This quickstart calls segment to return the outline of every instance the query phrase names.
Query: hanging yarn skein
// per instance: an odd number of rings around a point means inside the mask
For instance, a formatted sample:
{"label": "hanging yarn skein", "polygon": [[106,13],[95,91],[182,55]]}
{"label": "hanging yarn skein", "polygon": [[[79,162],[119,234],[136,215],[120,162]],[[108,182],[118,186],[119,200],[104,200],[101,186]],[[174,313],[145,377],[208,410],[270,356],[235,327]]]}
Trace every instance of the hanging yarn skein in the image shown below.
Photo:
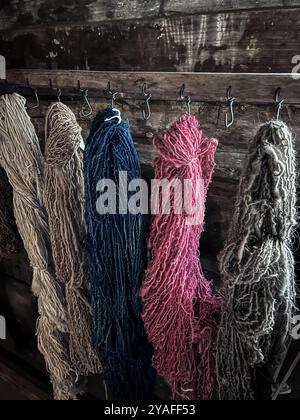
{"label": "hanging yarn skein", "polygon": [[44,189],[43,193],[45,206],[48,214],[49,228],[53,258],[57,277],[63,284],[65,288],[68,318],[70,355],[73,366],[78,376],[101,373],[102,369],[98,356],[92,347],[91,329],[92,325],[90,298],[87,288],[88,269],[86,260],[81,243],[85,235],[85,229],[83,215],[84,186],[81,144],[82,140],[81,130],[72,111],[62,103],[55,103],[50,106],[46,116],[46,130],[44,184]]}
{"label": "hanging yarn skein", "polygon": [[[204,212],[206,196],[215,165],[214,154],[218,143],[217,140],[205,138],[199,128],[199,124],[195,116],[185,115],[168,130],[157,137],[154,142],[160,156],[154,160],[155,178],[161,180],[166,179],[170,181],[191,180],[193,209],[198,204],[199,208],[192,213],[175,214],[175,200],[173,196],[170,214],[157,214],[153,216],[149,244],[153,258],[144,278],[141,294],[143,303],[143,318],[147,334],[155,350],[153,361],[156,370],[171,386],[174,399],[196,400],[201,399],[206,400],[211,398],[214,387],[214,361],[213,354],[220,302],[213,296],[211,283],[205,279],[199,260],[199,244],[204,225]],[[188,224],[187,219],[192,215],[198,222],[193,225]],[[197,185],[201,181],[204,188],[197,192]]]}
{"label": "hanging yarn skein", "polygon": [[[147,340],[141,317],[141,302],[139,297],[142,275],[146,261],[145,217],[141,214],[121,213],[119,204],[116,208],[116,214],[100,214],[96,209],[98,197],[108,192],[104,190],[97,192],[99,180],[112,180],[116,188],[116,197],[126,199],[128,182],[141,178],[138,158],[129,129],[127,121],[122,120],[119,125],[117,119],[105,121],[118,114],[112,109],[107,109],[98,114],[92,124],[90,135],[87,140],[84,157],[85,195],[85,212],[88,234],[86,245],[90,258],[91,274],[90,278],[93,308],[94,330],[94,344],[99,350],[104,367],[105,379],[115,400],[143,400],[151,398],[154,381],[154,372],[151,365],[152,349]],[[120,172],[127,173],[126,191],[122,193],[119,181]],[[111,189],[108,193],[114,193]]]}
{"label": "hanging yarn skein", "polygon": [[266,365],[270,370],[270,377],[280,363],[285,351],[285,344],[290,330],[295,301],[294,260],[292,252],[292,237],[296,222],[296,177],[295,154],[292,134],[283,122],[275,120],[261,126],[255,138],[251,142],[245,170],[240,183],[233,220],[230,227],[227,241],[224,249],[220,256],[220,269],[224,284],[222,291],[224,302],[221,325],[219,330],[216,368],[220,400],[249,400],[254,399],[255,392],[253,388],[256,368]]}
{"label": "hanging yarn skein", "polygon": [[16,222],[33,270],[32,290],[38,299],[39,317],[37,328],[38,344],[39,349],[44,356],[54,389],[54,397],[58,400],[65,400],[76,395],[74,388],[76,376],[71,366],[66,342],[67,322],[64,293],[51,268],[50,244],[46,213],[42,203],[42,188],[41,181],[42,177],[43,159],[37,137],[33,126],[25,108],[26,99],[16,94],[2,96],[0,100],[0,163],[6,172],[13,190],[14,211]]}
{"label": "hanging yarn skein", "polygon": [[13,213],[13,199],[12,190],[4,170],[0,167],[0,259],[5,258],[10,258],[18,253],[22,246],[21,239],[18,232],[16,225],[15,220]]}

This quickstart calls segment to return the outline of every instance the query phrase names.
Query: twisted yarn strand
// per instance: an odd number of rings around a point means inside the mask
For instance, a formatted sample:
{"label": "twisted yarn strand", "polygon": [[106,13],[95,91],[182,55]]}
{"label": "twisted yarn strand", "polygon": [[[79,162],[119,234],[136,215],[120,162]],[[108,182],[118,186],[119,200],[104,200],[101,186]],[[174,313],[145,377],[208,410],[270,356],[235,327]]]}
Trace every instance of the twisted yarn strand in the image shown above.
{"label": "twisted yarn strand", "polygon": [[[218,143],[217,140],[205,138],[200,130],[198,121],[194,116],[185,115],[169,129],[155,139],[155,146],[160,156],[154,161],[155,179],[180,180],[191,180],[193,189],[193,207],[200,199],[199,214],[194,214],[199,224],[187,225],[188,213],[175,214],[173,197],[170,214],[158,214],[153,217],[149,242],[149,247],[153,257],[150,265],[146,271],[141,292],[143,304],[143,318],[147,334],[155,350],[153,364],[157,371],[171,386],[174,399],[210,399],[214,388],[214,360],[213,355],[219,308],[218,299],[212,295],[212,284],[204,277],[199,260],[199,244],[204,225],[203,221],[206,196],[215,165],[214,154]],[[205,185],[200,195],[196,193],[196,185],[201,179]]]}
{"label": "twisted yarn strand", "polygon": [[66,342],[67,322],[64,294],[60,284],[56,280],[51,265],[50,243],[46,213],[42,203],[42,187],[41,183],[43,164],[43,159],[36,134],[25,107],[26,99],[16,94],[2,96],[0,100],[0,163],[6,172],[13,190],[14,211],[16,222],[33,270],[32,290],[38,299],[38,306],[40,315],[37,325],[38,346],[45,359],[46,365],[51,377],[54,389],[54,395],[55,399],[65,400],[76,395],[74,388],[76,376],[70,363]]}
{"label": "twisted yarn strand", "polygon": [[93,350],[91,332],[92,323],[90,297],[87,289],[88,269],[86,258],[81,243],[85,235],[85,229],[83,215],[84,186],[82,160],[82,153],[80,149],[81,135],[81,130],[72,111],[62,103],[55,103],[49,107],[46,117],[46,131],[44,185],[44,202],[48,214],[51,245],[56,274],[57,278],[62,282],[66,292],[66,300],[68,317],[70,357],[74,368],[78,376],[101,373],[102,369],[97,353]]}
{"label": "twisted yarn strand", "polygon": [[265,365],[273,372],[280,363],[286,348],[285,344],[290,330],[295,302],[294,261],[292,250],[292,240],[296,222],[296,162],[293,138],[291,132],[283,122],[275,120],[262,126],[250,144],[249,153],[244,173],[241,179],[233,218],[225,247],[220,256],[220,269],[224,285],[222,291],[224,298],[224,304],[218,339],[217,361],[216,365],[218,382],[219,396],[221,400],[252,400],[255,394],[254,385],[256,368]]}

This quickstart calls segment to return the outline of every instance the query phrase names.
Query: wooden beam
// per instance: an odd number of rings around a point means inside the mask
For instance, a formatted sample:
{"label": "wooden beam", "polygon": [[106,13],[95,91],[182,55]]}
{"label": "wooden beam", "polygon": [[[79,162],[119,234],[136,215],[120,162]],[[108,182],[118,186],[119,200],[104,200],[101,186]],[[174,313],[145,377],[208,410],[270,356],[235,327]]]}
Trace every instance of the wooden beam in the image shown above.
{"label": "wooden beam", "polygon": [[300,0],[221,0],[188,0],[184,2],[181,0],[165,0],[163,10],[165,15],[178,15],[204,13],[211,13],[229,11],[254,10],[268,9],[277,8],[300,7]]}
{"label": "wooden beam", "polygon": [[59,70],[28,70],[9,70],[7,76],[8,83],[13,85],[17,84],[25,86],[28,80],[31,86],[38,87],[41,91],[49,87],[50,78],[54,86],[62,88],[66,92],[78,93],[77,85],[79,80],[82,87],[88,88],[91,97],[103,98],[107,84],[110,80],[112,89],[119,91],[119,98],[134,99],[143,99],[142,90],[143,83],[147,83],[148,90],[152,93],[152,100],[165,100],[174,101],[179,100],[179,95],[182,84],[186,84],[186,94],[191,95],[193,101],[214,102],[226,102],[226,94],[228,87],[232,86],[232,94],[239,103],[252,104],[273,104],[276,90],[280,87],[282,97],[287,104],[300,104],[300,80],[296,80],[294,75],[290,74],[226,73],[164,73],[142,72],[106,72]]}
{"label": "wooden beam", "polygon": [[0,374],[1,380],[5,382],[13,388],[23,395],[25,400],[51,400],[51,390],[44,382],[40,381],[34,373],[34,369],[24,369],[24,367],[19,364],[15,357],[6,355],[5,356],[6,352],[0,350]]}
{"label": "wooden beam", "polygon": [[4,1],[0,8],[0,29],[4,29],[18,27],[26,27],[34,25],[60,23],[70,24],[71,23],[99,23],[105,21],[110,21],[134,19],[139,19],[148,17],[152,17],[221,12],[247,10],[259,10],[263,9],[297,7],[300,6],[300,0],[201,0],[187,0],[183,3],[182,0],[132,0],[128,1],[114,0],[107,1],[101,0],[79,0],[70,2],[66,5],[59,0],[22,0],[10,0],[8,5]]}
{"label": "wooden beam", "polygon": [[157,17],[160,11],[162,0],[148,0],[144,1],[136,0],[125,1],[117,0],[111,0],[107,1],[103,0],[78,0],[71,2],[62,2],[59,0],[10,0],[8,4],[4,3],[0,8],[0,27],[1,29],[19,26],[25,26],[39,24],[47,24],[63,22],[65,23],[100,22],[110,20],[138,19],[148,17]]}
{"label": "wooden beam", "polygon": [[74,26],[69,20],[58,24],[54,19],[48,26],[43,23],[39,26],[30,28],[22,27],[16,30],[9,30],[0,32],[0,51],[6,58],[8,68],[29,68],[74,69],[110,71],[182,71],[186,72],[203,71],[226,72],[291,72],[294,65],[291,59],[299,54],[300,8],[284,10],[279,9],[230,13],[208,14],[112,22],[87,23],[85,18]]}

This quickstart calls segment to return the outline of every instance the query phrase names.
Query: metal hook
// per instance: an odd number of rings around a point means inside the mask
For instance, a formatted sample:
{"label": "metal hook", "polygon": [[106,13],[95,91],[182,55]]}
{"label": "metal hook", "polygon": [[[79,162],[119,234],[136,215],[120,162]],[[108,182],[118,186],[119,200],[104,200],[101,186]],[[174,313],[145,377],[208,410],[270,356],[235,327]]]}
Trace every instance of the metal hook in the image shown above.
{"label": "metal hook", "polygon": [[232,87],[230,86],[227,91],[227,96],[226,94],[227,100],[227,101],[230,111],[230,123],[229,120],[228,113],[226,113],[225,120],[225,127],[227,128],[231,127],[234,123],[235,119],[234,118],[234,104],[236,100],[233,96],[232,98]]}
{"label": "metal hook", "polygon": [[61,102],[62,90],[61,88],[57,88],[55,89],[53,86],[52,79],[49,80],[49,85],[51,90],[56,90],[57,97],[58,102]]}
{"label": "metal hook", "polygon": [[115,103],[117,98],[118,92],[114,92],[113,94],[112,92],[111,107],[113,109],[115,109]]}
{"label": "metal hook", "polygon": [[143,119],[146,121],[150,119],[151,117],[151,113],[150,102],[152,95],[150,92],[147,92],[147,85],[145,82],[142,89],[145,100],[146,107],[147,109],[147,114],[143,108],[142,115],[143,113]]}
{"label": "metal hook", "polygon": [[30,85],[29,79],[27,77],[26,81],[27,87],[32,90],[35,96],[36,101],[36,105],[31,107],[30,107],[27,105],[28,110],[29,109],[34,109],[39,108],[40,104],[40,102],[38,94],[38,90],[35,88],[31,86]]}
{"label": "metal hook", "polygon": [[57,98],[58,102],[61,102],[62,90],[61,88],[57,88]]}
{"label": "metal hook", "polygon": [[284,99],[280,99],[281,93],[281,88],[278,88],[276,91],[275,96],[275,100],[277,108],[277,120],[281,119],[280,118],[280,114],[283,107],[284,101]]}
{"label": "metal hook", "polygon": [[191,115],[191,105],[192,101],[190,96],[186,95],[185,94],[185,89],[186,87],[184,83],[181,88],[180,94],[180,98],[181,100],[185,100],[186,102],[187,107],[187,111],[188,115]]}
{"label": "metal hook", "polygon": [[111,108],[113,109],[115,108],[115,104],[117,97],[117,95],[120,93],[117,91],[112,91],[111,86],[110,80],[107,85],[107,89],[103,92],[109,95],[111,95]]}
{"label": "metal hook", "polygon": [[80,116],[84,118],[88,118],[92,116],[93,112],[92,106],[91,105],[89,101],[88,94],[88,89],[81,88],[81,85],[79,80],[78,82],[78,88],[81,94],[83,95],[84,101],[82,108],[80,112]]}

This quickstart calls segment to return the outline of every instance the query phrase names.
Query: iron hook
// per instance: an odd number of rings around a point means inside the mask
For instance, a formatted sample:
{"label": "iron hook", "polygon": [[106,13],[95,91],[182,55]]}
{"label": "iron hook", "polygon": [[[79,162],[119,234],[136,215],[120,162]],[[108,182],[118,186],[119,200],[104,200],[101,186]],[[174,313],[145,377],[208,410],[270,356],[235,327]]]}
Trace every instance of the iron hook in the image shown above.
{"label": "iron hook", "polygon": [[[61,88],[56,88],[56,90],[53,86],[53,83],[51,78],[49,81],[49,86],[51,90],[55,90],[56,91],[57,99],[58,102],[61,102],[62,90]],[[79,91],[80,89],[80,83],[78,80],[79,85],[78,85],[79,87]]]}
{"label": "iron hook", "polygon": [[38,94],[38,90],[30,85],[29,79],[27,77],[26,81],[27,87],[33,91],[35,97],[36,103],[37,104],[31,107],[27,106],[29,110],[30,109],[34,109],[39,108],[40,104],[40,102]]}
{"label": "iron hook", "polygon": [[191,105],[192,101],[190,96],[189,95],[185,95],[185,89],[186,87],[184,83],[181,88],[180,97],[181,100],[185,100],[186,101],[187,111],[188,115],[191,115]]}
{"label": "iron hook", "polygon": [[142,89],[145,100],[146,107],[147,109],[147,114],[143,108],[142,115],[143,113],[143,118],[146,122],[147,121],[151,118],[151,113],[150,102],[152,95],[150,92],[147,92],[147,85],[145,82]]}
{"label": "iron hook", "polygon": [[58,102],[61,102],[62,90],[61,88],[57,88],[57,98]]}
{"label": "iron hook", "polygon": [[[53,83],[51,78],[49,81],[49,86],[51,90],[55,90],[56,91],[57,99],[58,102],[61,102],[62,90],[61,88],[56,88],[56,90],[53,86]],[[79,84],[80,85],[80,82],[78,82]],[[79,88],[80,91],[80,86]]]}
{"label": "iron hook", "polygon": [[275,96],[275,100],[277,108],[277,120],[281,119],[280,118],[280,114],[283,107],[284,101],[284,99],[280,99],[281,93],[281,88],[278,88],[276,91]]}
{"label": "iron hook", "polygon": [[232,98],[232,87],[230,86],[227,91],[227,96],[226,94],[227,100],[227,101],[230,111],[230,123],[229,120],[228,113],[226,113],[225,120],[225,126],[226,128],[230,128],[234,123],[235,120],[234,115],[234,104],[236,100],[233,96]]}
{"label": "iron hook", "polygon": [[120,93],[117,91],[112,91],[111,86],[110,80],[107,85],[107,89],[103,92],[106,94],[110,95],[111,97],[111,108],[113,109],[115,108],[115,104],[117,97],[117,95]]}
{"label": "iron hook", "polygon": [[85,89],[81,87],[80,81],[78,81],[78,88],[81,94],[83,95],[84,101],[82,108],[80,112],[80,116],[84,118],[88,118],[92,116],[93,112],[92,106],[91,105],[89,101],[88,94],[88,89]]}

